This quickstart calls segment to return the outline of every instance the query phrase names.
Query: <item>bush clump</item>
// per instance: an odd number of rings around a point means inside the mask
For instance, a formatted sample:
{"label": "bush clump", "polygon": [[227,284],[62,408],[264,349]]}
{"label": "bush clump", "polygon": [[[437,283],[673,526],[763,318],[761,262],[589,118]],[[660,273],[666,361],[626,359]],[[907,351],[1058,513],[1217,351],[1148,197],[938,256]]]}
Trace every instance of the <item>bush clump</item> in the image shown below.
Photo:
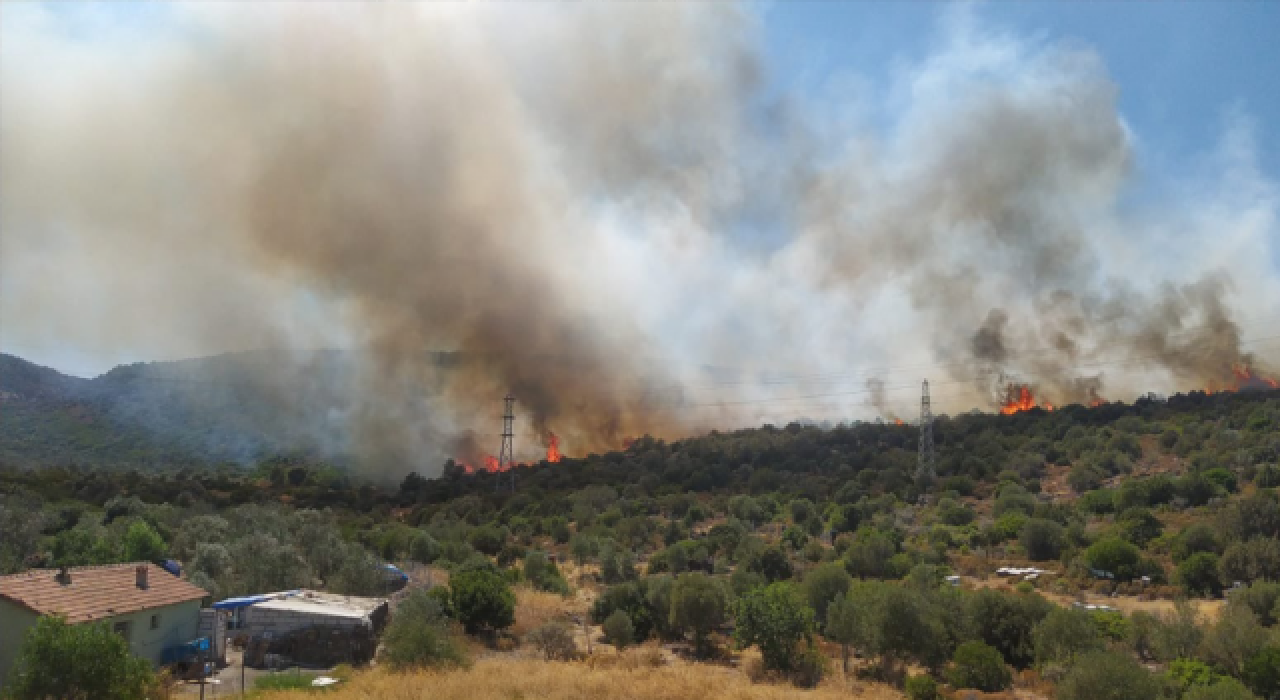
{"label": "bush clump", "polygon": [[952,665],[948,673],[948,679],[952,685],[958,688],[970,688],[990,692],[1001,691],[1010,685],[1012,678],[1002,656],[998,650],[979,641],[969,641],[958,646],[955,652]]}
{"label": "bush clump", "polygon": [[634,628],[629,615],[623,610],[619,609],[615,611],[604,620],[602,627],[607,640],[619,650],[624,649],[634,643]]}
{"label": "bush clump", "polygon": [[450,580],[450,598],[454,613],[470,635],[485,629],[496,630],[511,626],[514,622],[515,598],[504,577],[496,571],[488,568],[474,568],[455,573]]}
{"label": "bush clump", "polygon": [[904,689],[906,696],[911,700],[937,700],[941,697],[938,691],[936,683],[932,677],[926,674],[921,674],[908,677],[905,682]]}
{"label": "bush clump", "polygon": [[555,660],[568,661],[577,657],[578,653],[569,625],[565,621],[554,620],[543,624],[526,635],[525,641],[533,646],[541,652],[546,660],[550,661]]}
{"label": "bush clump", "polygon": [[420,589],[412,592],[397,606],[384,634],[381,661],[394,669],[421,667],[442,667],[465,666],[468,662],[464,646],[450,633],[448,618],[435,596]]}

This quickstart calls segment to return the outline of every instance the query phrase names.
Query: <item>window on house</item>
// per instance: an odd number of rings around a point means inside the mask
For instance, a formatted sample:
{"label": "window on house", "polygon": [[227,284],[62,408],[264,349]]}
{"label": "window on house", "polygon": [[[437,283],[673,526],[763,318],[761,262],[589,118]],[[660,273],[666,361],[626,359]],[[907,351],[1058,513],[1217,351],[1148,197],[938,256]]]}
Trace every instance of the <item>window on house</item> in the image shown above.
{"label": "window on house", "polygon": [[152,615],[150,619],[150,629],[155,630],[159,628],[160,624],[160,617],[157,613],[157,615]]}
{"label": "window on house", "polygon": [[127,621],[113,623],[113,632],[121,636],[126,640],[129,640],[130,636],[130,623]]}

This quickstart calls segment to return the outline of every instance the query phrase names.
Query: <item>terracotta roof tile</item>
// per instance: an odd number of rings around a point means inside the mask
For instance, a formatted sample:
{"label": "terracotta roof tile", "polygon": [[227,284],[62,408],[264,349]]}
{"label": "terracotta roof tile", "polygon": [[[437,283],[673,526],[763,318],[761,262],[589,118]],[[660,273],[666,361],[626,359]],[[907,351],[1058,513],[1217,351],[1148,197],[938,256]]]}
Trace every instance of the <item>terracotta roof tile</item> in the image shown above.
{"label": "terracotta roof tile", "polygon": [[[57,580],[58,570],[40,569],[0,577],[0,599],[6,599],[40,614],[57,614],[65,616],[70,623],[80,623],[205,598],[208,592],[152,564],[131,563],[108,566],[69,568],[71,582],[64,585]],[[138,566],[147,566],[147,587],[143,590],[136,585]]]}

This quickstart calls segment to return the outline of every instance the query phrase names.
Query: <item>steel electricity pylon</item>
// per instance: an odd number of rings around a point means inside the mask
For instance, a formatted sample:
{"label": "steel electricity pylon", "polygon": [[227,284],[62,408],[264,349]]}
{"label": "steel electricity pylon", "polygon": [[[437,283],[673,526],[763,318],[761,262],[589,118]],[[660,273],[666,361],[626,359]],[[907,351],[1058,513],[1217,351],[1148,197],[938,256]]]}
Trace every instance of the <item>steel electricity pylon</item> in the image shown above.
{"label": "steel electricity pylon", "polygon": [[498,468],[500,473],[504,471],[510,472],[511,491],[515,492],[515,479],[513,455],[513,434],[514,412],[513,408],[515,399],[509,392],[504,398],[504,407],[502,441],[498,459]]}
{"label": "steel electricity pylon", "polygon": [[920,431],[918,460],[916,479],[922,498],[932,485],[936,477],[936,457],[933,436],[933,419],[927,378],[923,380],[919,429]]}

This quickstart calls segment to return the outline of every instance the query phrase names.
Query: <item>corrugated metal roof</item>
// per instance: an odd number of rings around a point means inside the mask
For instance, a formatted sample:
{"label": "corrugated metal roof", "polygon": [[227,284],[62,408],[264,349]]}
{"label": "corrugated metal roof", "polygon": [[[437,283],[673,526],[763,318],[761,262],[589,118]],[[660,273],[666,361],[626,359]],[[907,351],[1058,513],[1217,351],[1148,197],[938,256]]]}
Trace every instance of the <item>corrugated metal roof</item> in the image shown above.
{"label": "corrugated metal roof", "polygon": [[[209,595],[206,591],[173,575],[153,564],[140,562],[107,566],[70,568],[70,583],[64,584],[57,579],[58,570],[40,569],[0,577],[0,597],[40,614],[56,614],[64,616],[71,623],[80,623],[201,599]],[[138,588],[136,569],[140,566],[147,566],[147,588]]]}

